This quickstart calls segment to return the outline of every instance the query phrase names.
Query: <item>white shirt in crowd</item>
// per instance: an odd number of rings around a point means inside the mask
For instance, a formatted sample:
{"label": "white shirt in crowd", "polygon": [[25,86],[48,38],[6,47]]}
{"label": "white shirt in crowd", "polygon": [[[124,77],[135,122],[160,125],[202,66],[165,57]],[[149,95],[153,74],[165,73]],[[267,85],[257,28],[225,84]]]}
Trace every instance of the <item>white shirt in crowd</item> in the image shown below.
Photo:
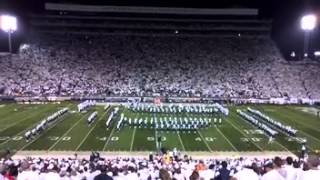
{"label": "white shirt in crowd", "polygon": [[60,177],[58,173],[54,172],[48,172],[47,174],[46,172],[45,179],[46,180],[60,180]]}
{"label": "white shirt in crowd", "polygon": [[261,180],[285,180],[283,176],[281,176],[281,174],[276,170],[274,169],[270,171],[263,175]]}
{"label": "white shirt in crowd", "polygon": [[140,177],[139,175],[139,178],[141,180],[147,180],[149,176],[149,170],[145,168],[141,170],[139,170]]}
{"label": "white shirt in crowd", "polygon": [[214,171],[210,169],[206,169],[208,170],[204,170],[199,172],[200,178],[203,178],[205,180],[209,180],[214,178],[215,176],[215,171]]}
{"label": "white shirt in crowd", "polygon": [[249,176],[250,178],[250,180],[257,180],[261,179],[259,177],[252,169],[245,168],[243,169],[235,174],[235,175],[232,176],[238,180],[247,180]]}
{"label": "white shirt in crowd", "polygon": [[126,179],[135,180],[139,180],[139,178],[137,174],[138,173],[131,173],[130,171],[130,173],[126,175]]}
{"label": "white shirt in crowd", "polygon": [[[39,174],[37,172],[28,170],[29,171],[22,171],[22,172],[18,174],[17,179],[18,180],[39,180]],[[1,180],[1,177],[0,179]]]}
{"label": "white shirt in crowd", "polygon": [[303,171],[300,178],[297,180],[319,180],[320,178],[320,170],[309,170],[307,171]]}
{"label": "white shirt in crowd", "polygon": [[177,180],[185,180],[186,179],[184,175],[181,173],[176,173],[173,175],[173,179],[174,178]]}
{"label": "white shirt in crowd", "polygon": [[284,168],[286,172],[286,180],[296,180],[298,176],[298,172],[297,169],[296,169],[291,165],[285,165]]}

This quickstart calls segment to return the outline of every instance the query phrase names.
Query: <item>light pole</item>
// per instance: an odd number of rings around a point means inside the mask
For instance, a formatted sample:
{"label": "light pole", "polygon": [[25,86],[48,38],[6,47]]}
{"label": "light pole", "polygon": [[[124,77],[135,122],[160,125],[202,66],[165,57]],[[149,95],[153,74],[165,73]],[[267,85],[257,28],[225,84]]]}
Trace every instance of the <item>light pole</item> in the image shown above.
{"label": "light pole", "polygon": [[9,52],[12,53],[12,49],[11,38],[11,30],[9,30],[8,33],[8,40]]}
{"label": "light pole", "polygon": [[8,40],[9,52],[12,53],[12,38],[11,40],[12,33],[16,31],[17,29],[17,21],[16,17],[8,15],[1,15],[0,18],[0,28],[4,31],[8,33]]}
{"label": "light pole", "polygon": [[316,15],[310,14],[306,15],[305,15],[302,17],[300,22],[301,28],[305,33],[304,38],[303,56],[305,58],[309,57],[308,56],[309,46],[309,43],[310,35],[312,31],[316,26],[317,19]]}

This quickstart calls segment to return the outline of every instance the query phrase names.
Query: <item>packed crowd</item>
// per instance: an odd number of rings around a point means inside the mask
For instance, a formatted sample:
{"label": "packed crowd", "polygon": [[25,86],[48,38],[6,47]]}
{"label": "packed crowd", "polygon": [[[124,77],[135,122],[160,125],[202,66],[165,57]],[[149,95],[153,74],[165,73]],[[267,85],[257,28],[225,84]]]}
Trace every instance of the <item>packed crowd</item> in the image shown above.
{"label": "packed crowd", "polygon": [[9,95],[14,96],[18,95],[37,96],[41,95],[78,96],[100,95],[109,96],[151,96],[158,95],[176,97],[219,97],[262,98],[283,97],[320,99],[319,63],[292,64],[283,60],[274,42],[268,38],[222,37],[201,38],[181,37],[145,37],[115,36],[96,38],[73,36],[47,36],[45,37],[31,37],[28,43],[21,46],[21,52],[17,55],[0,57],[0,95]]}
{"label": "packed crowd", "polygon": [[178,154],[150,155],[148,159],[135,157],[129,158],[118,157],[110,158],[106,158],[100,157],[99,153],[94,152],[89,159],[83,159],[75,157],[71,158],[28,158],[19,160],[3,159],[0,162],[0,179],[35,180],[128,180],[154,180],[158,179],[165,180],[225,180],[317,180],[320,176],[319,156],[310,156],[305,160],[296,160],[291,157],[284,159],[277,157],[272,159],[264,158],[247,158],[225,159],[221,160],[209,158],[202,160],[196,160],[189,157]]}

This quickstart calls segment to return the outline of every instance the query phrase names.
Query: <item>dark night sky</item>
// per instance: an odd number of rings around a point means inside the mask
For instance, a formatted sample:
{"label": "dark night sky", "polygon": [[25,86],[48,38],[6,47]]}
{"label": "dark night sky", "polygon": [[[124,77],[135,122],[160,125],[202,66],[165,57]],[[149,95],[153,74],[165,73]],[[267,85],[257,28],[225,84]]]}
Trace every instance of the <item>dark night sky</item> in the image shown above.
{"label": "dark night sky", "polygon": [[9,9],[17,11],[22,11],[39,10],[45,2],[54,2],[88,4],[118,5],[144,6],[151,6],[174,7],[188,7],[209,8],[240,7],[249,7],[258,8],[271,14],[277,11],[284,11],[289,9],[294,6],[301,8],[307,8],[314,7],[316,3],[320,5],[319,0],[227,0],[229,1],[223,0],[218,1],[216,0],[212,0],[206,1],[202,0],[184,1],[173,0],[167,1],[160,0],[156,1],[152,0],[145,1],[141,0],[137,1],[129,0],[106,0],[102,1],[94,0],[1,0],[2,4],[0,5],[5,9],[9,8]]}
{"label": "dark night sky", "polygon": [[[85,4],[106,5],[136,6],[184,7],[205,8],[229,8],[231,7],[258,8],[262,17],[273,18],[273,38],[276,39],[279,45],[291,49],[293,44],[301,44],[302,34],[299,25],[299,20],[302,15],[307,12],[316,12],[320,18],[320,0],[227,0],[219,0],[221,1],[213,0],[208,1],[200,0],[194,1],[178,0],[172,0],[168,1],[160,0],[156,1],[152,0],[143,1],[123,0],[106,0],[102,1],[94,0],[0,0],[0,11],[8,12],[12,12],[22,18],[27,16],[24,15],[33,12],[39,12],[43,11],[43,4],[46,2],[69,3]],[[313,41],[320,42],[320,32],[315,32],[315,36],[319,36]],[[318,46],[320,49],[320,43]],[[316,29],[319,31],[320,28]]]}
{"label": "dark night sky", "polygon": [[256,8],[260,9],[260,13],[264,16],[268,16],[274,18],[280,18],[293,17],[295,13],[300,13],[306,10],[315,10],[320,4],[320,0],[227,0],[211,0],[207,1],[201,0],[194,1],[178,0],[172,0],[168,1],[160,0],[157,1],[153,0],[141,0],[137,1],[129,0],[87,0],[0,0],[0,11],[2,10],[9,11],[21,14],[28,12],[41,12],[43,9],[43,4],[47,2],[68,3],[109,5],[150,6],[173,7],[185,7],[208,8],[218,8],[241,7]]}

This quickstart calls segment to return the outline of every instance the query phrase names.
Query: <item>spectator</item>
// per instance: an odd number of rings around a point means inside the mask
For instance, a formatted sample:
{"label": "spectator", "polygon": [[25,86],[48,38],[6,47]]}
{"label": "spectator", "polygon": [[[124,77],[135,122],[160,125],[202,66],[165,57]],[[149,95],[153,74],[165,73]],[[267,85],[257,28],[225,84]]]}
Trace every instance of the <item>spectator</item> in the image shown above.
{"label": "spectator", "polygon": [[281,174],[274,168],[274,163],[272,162],[267,162],[264,167],[265,167],[265,169],[266,173],[263,175],[261,180],[285,180]]}
{"label": "spectator", "polygon": [[217,178],[217,180],[229,180],[230,176],[230,170],[228,169],[227,168],[228,165],[226,161],[223,161],[221,164],[222,168],[219,170],[219,174]]}
{"label": "spectator", "polygon": [[94,178],[94,180],[112,180],[113,178],[107,175],[107,166],[103,165],[99,167],[101,168],[100,169],[101,173]]}
{"label": "spectator", "polygon": [[287,157],[286,160],[286,166],[285,164],[284,168],[286,172],[286,180],[297,180],[297,171],[293,166],[293,158],[291,157]]}
{"label": "spectator", "polygon": [[167,173],[169,172],[164,169],[160,169],[159,174],[159,178],[162,180],[171,180],[172,179],[169,173]]}
{"label": "spectator", "polygon": [[0,180],[4,180],[5,170],[6,169],[5,165],[1,164],[0,165]]}
{"label": "spectator", "polygon": [[200,178],[199,173],[195,170],[194,170],[189,178],[189,180],[199,180]]}
{"label": "spectator", "polygon": [[314,155],[310,155],[312,156],[309,156],[307,162],[308,168],[309,169],[303,172],[302,173],[298,180],[316,180],[320,178],[319,159],[319,157]]}
{"label": "spectator", "polygon": [[49,164],[47,168],[47,173],[45,175],[45,180],[60,180],[60,177],[58,173],[57,174],[57,169],[54,164]]}
{"label": "spectator", "polygon": [[235,173],[231,179],[232,180],[244,180],[248,179],[249,176],[250,178],[250,180],[260,180],[260,178],[256,172],[254,170],[256,166],[256,164],[254,163],[250,166],[246,166],[241,170],[236,173],[236,175]]}
{"label": "spectator", "polygon": [[39,174],[31,167],[30,166],[28,162],[27,161],[23,161],[20,167],[22,172],[18,174],[17,179],[18,180],[39,180]]}

